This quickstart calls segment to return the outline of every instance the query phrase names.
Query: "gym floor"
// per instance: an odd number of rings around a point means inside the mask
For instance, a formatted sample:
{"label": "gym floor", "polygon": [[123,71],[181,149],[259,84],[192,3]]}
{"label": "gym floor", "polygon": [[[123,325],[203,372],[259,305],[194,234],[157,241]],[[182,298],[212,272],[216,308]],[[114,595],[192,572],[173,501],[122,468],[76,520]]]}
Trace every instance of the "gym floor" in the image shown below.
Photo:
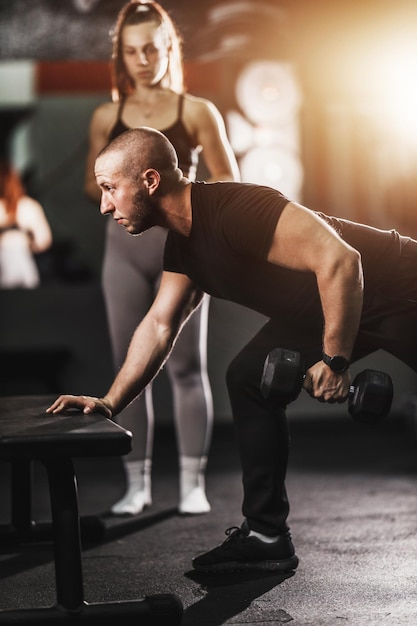
{"label": "gym floor", "polygon": [[[105,513],[123,491],[123,472],[120,458],[76,460],[81,515],[102,514],[107,530],[103,542],[85,546],[83,557],[85,600],[89,602],[128,600],[161,593],[177,593],[184,606],[182,626],[256,625],[333,626],[340,624],[363,626],[410,626],[417,623],[417,442],[411,421],[391,416],[376,428],[353,423],[349,417],[328,414],[324,417],[297,417],[291,420],[292,448],[287,485],[291,504],[290,525],[300,564],[295,574],[287,578],[273,574],[201,575],[191,569],[192,556],[223,542],[225,529],[241,523],[241,487],[239,467],[232,426],[216,423],[207,476],[207,489],[213,512],[207,515],[183,517],[177,515],[177,467],[173,429],[165,425],[156,431],[153,490],[154,506],[142,515],[134,518],[114,519]],[[51,546],[46,545],[0,556],[0,609],[23,608],[55,604],[54,568]],[[34,519],[49,519],[48,493],[43,467],[34,465]],[[7,462],[0,465],[1,523],[9,522],[9,470]]]}

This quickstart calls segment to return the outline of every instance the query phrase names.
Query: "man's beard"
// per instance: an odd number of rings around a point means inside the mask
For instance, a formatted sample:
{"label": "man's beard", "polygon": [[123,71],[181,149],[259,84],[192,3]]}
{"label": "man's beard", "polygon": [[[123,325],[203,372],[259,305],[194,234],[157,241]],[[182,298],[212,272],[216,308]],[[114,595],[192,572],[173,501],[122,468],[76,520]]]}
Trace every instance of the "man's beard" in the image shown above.
{"label": "man's beard", "polygon": [[138,235],[155,226],[154,216],[155,218],[155,208],[147,192],[141,189],[139,189],[136,193],[133,199],[134,221],[131,222],[132,230],[128,229],[131,234]]}

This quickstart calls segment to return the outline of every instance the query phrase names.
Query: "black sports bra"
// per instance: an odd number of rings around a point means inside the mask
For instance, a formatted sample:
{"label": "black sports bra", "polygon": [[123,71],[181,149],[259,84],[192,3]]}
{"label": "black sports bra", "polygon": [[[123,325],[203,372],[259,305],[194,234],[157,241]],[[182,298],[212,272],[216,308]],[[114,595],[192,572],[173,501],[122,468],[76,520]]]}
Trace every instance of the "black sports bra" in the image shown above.
{"label": "black sports bra", "polygon": [[[193,143],[186,129],[182,120],[182,115],[184,95],[180,93],[178,104],[178,113],[176,121],[168,128],[161,131],[169,140],[173,145],[177,153],[180,168],[185,176],[194,179],[196,170],[198,163],[198,156],[199,150]],[[125,100],[121,100],[119,107],[117,120],[109,135],[109,142],[120,134],[130,129],[128,128],[121,119],[125,102]]]}
{"label": "black sports bra", "polygon": [[21,230],[17,224],[13,224],[9,225],[0,227],[0,235],[11,230]]}

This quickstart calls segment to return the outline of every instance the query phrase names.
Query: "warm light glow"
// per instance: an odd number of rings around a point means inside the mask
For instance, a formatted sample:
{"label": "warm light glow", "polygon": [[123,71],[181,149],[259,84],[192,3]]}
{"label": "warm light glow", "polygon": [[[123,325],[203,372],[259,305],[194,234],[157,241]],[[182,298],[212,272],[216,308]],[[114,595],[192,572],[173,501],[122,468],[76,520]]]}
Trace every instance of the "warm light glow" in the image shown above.
{"label": "warm light glow", "polygon": [[389,25],[383,24],[378,27],[369,24],[365,32],[346,38],[335,59],[328,58],[320,75],[316,75],[320,90],[326,94],[327,100],[335,97],[346,105],[352,107],[364,116],[364,121],[382,140],[403,142],[405,146],[417,148],[417,38],[410,25],[403,22],[396,24],[394,18]]}
{"label": "warm light glow", "polygon": [[293,70],[290,64],[281,62],[263,60],[250,63],[242,71],[238,78],[236,85],[236,98],[243,112],[252,123],[267,125],[281,124],[296,114],[300,103],[300,95],[297,82],[295,79]]}
{"label": "warm light glow", "polygon": [[236,155],[239,156],[245,153],[252,147],[263,147],[267,148],[280,145],[296,152],[299,148],[300,142],[298,126],[296,123],[275,127],[260,125],[253,126],[238,111],[232,110],[226,113],[226,117],[229,140]]}
{"label": "warm light glow", "polygon": [[406,45],[393,50],[385,51],[384,55],[380,57],[379,67],[373,78],[375,94],[374,103],[379,103],[379,121],[386,125],[386,129],[410,145],[414,143],[417,149],[417,49],[410,50]]}
{"label": "warm light glow", "polygon": [[404,142],[405,146],[417,148],[417,49],[415,45],[411,46],[404,43],[390,41],[384,45],[374,46],[367,54],[360,57],[352,56],[350,70],[346,78],[349,89],[348,99],[363,115],[367,124],[382,138],[388,141],[395,141]]}
{"label": "warm light glow", "polygon": [[245,182],[250,182],[269,186],[277,189],[288,196],[292,199],[297,199],[300,197],[303,177],[303,170],[298,156],[293,155],[286,150],[278,147],[273,148],[253,148],[242,157],[240,161],[240,166],[242,178]]}
{"label": "warm light glow", "polygon": [[242,155],[253,145],[254,137],[254,130],[252,126],[241,114],[234,110],[232,110],[227,112],[226,117],[229,139],[234,152],[238,156]]}
{"label": "warm light glow", "polygon": [[300,144],[298,115],[301,100],[299,87],[292,66],[288,63],[279,61],[261,60],[247,64],[239,75],[236,85],[236,97],[242,113],[232,110],[227,113],[228,133],[232,147],[239,159],[242,181],[266,185],[277,189],[295,200],[300,200],[303,177],[303,171],[300,160],[299,149]]}

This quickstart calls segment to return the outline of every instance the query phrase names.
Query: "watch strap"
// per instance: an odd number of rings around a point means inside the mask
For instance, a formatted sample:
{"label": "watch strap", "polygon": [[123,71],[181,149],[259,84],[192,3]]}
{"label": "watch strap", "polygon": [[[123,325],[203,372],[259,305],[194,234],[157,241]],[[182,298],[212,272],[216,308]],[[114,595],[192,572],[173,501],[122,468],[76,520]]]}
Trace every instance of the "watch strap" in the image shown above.
{"label": "watch strap", "polygon": [[350,362],[347,358],[340,355],[336,355],[332,357],[328,355],[323,351],[322,355],[322,359],[324,363],[330,367],[335,373],[342,373],[346,371],[350,366]]}

